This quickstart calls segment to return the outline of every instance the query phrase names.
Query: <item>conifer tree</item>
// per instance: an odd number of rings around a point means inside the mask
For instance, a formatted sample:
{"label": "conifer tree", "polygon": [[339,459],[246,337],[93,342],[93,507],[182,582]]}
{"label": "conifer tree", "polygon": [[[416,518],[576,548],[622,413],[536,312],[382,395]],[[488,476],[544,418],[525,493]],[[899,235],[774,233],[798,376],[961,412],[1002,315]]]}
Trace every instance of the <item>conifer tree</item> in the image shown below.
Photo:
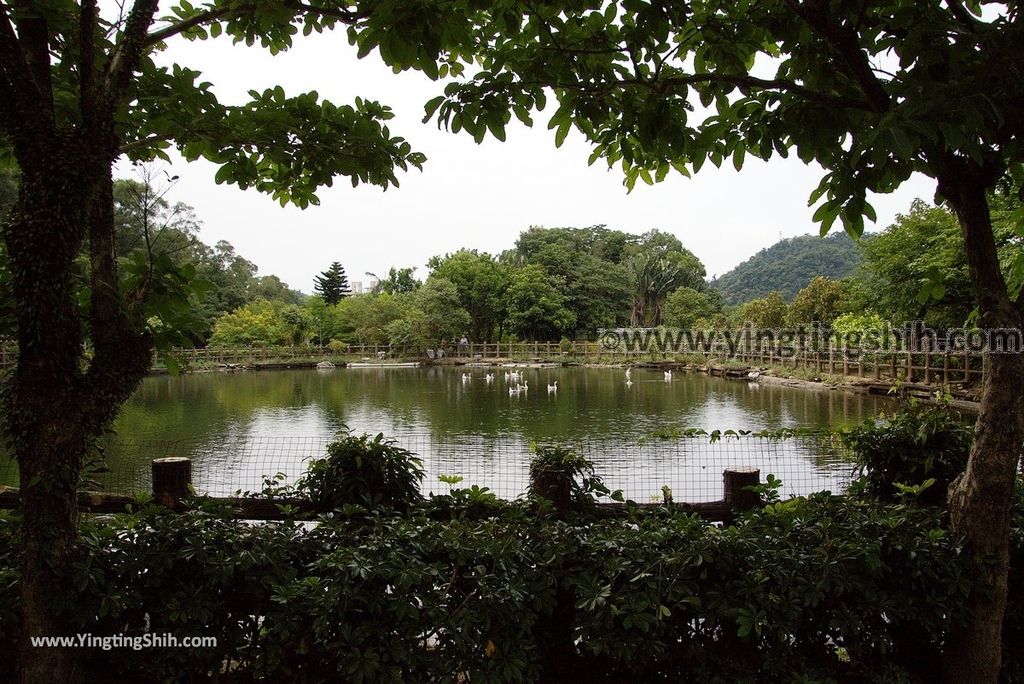
{"label": "conifer tree", "polygon": [[315,277],[314,291],[322,296],[326,304],[335,305],[343,298],[351,295],[351,291],[345,271],[340,262],[333,262],[327,270]]}

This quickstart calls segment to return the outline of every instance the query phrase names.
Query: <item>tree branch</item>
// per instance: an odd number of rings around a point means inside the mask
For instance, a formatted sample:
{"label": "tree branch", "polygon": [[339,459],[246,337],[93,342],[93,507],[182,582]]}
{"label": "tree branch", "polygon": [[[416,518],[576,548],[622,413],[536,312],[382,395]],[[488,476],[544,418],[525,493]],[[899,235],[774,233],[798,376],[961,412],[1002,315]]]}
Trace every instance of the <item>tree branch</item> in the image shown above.
{"label": "tree branch", "polygon": [[[621,79],[606,85],[605,90],[629,85],[649,88],[653,90],[663,90],[677,86],[713,83],[768,91],[773,90],[798,94],[811,101],[831,106],[868,111],[873,111],[870,103],[864,100],[818,91],[785,79],[764,79],[744,74],[731,75],[727,74],[707,73],[705,74],[684,74],[655,79]],[[519,81],[523,85],[538,85],[583,92],[594,90],[594,86],[576,82],[570,83],[566,82],[552,83],[548,81]]]}
{"label": "tree branch", "polygon": [[44,114],[41,94],[31,72],[29,62],[12,24],[6,4],[0,2],[0,68],[3,74],[4,103],[1,105],[8,123],[7,131],[15,144],[26,148],[25,136],[42,121],[52,120],[52,111]]}
{"label": "tree branch", "polygon": [[[194,28],[220,20],[230,19],[254,11],[258,6],[255,2],[231,7],[221,7],[208,10],[171,24],[148,35],[143,43],[147,47],[166,40]],[[286,2],[282,4],[301,14],[314,14],[337,19],[346,23],[354,23],[360,19],[370,16],[368,12],[353,12],[323,7],[316,7],[300,2]]]}
{"label": "tree branch", "polygon": [[937,176],[939,194],[949,202],[957,216],[964,239],[969,269],[976,287],[982,326],[993,327],[1005,327],[1009,318],[1008,308],[1016,309],[1009,296],[1006,280],[1003,276],[992,227],[987,193],[995,184],[1001,172],[990,164],[981,164],[947,151],[941,161],[940,172]]}
{"label": "tree branch", "polygon": [[84,129],[87,133],[94,130],[94,118],[96,111],[95,72],[95,35],[98,12],[96,0],[83,0],[80,12],[79,35],[79,63],[80,113]]}
{"label": "tree branch", "polygon": [[133,317],[120,293],[117,264],[114,245],[115,235],[113,212],[113,183],[109,168],[99,180],[97,189],[87,214],[89,237],[90,279],[91,290],[89,320],[94,353],[82,385],[84,394],[83,403],[91,406],[89,430],[98,430],[110,419],[115,408],[128,399],[144,375],[150,363],[151,339],[140,322]]}
{"label": "tree branch", "polygon": [[959,0],[946,0],[946,4],[949,9],[951,14],[957,21],[961,25],[969,31],[973,32],[977,29],[981,22],[968,11]]}
{"label": "tree branch", "polygon": [[883,83],[874,72],[866,55],[860,46],[856,28],[851,29],[832,22],[826,13],[825,3],[819,3],[813,6],[806,2],[802,3],[797,0],[786,0],[786,4],[816,33],[833,47],[841,59],[839,65],[846,74],[858,84],[870,105],[870,110],[879,113],[887,111],[891,105],[891,98]]}
{"label": "tree branch", "polygon": [[253,4],[235,7],[222,7],[200,13],[182,21],[171,24],[148,35],[144,41],[144,45],[148,47],[196,27],[221,19],[226,18],[230,15],[237,15],[253,9]]}
{"label": "tree branch", "polygon": [[52,122],[53,112],[53,93],[51,72],[49,27],[46,20],[40,15],[26,8],[15,21],[18,35],[28,69],[39,96],[43,114]]}
{"label": "tree branch", "polygon": [[741,88],[753,88],[761,90],[775,90],[797,94],[809,100],[834,106],[869,111],[873,109],[868,101],[818,91],[785,79],[764,79],[746,75],[710,74],[695,74],[683,76],[675,76],[663,79],[657,82],[673,85],[689,85],[703,83],[718,83],[735,86]]}
{"label": "tree branch", "polygon": [[158,0],[136,0],[129,13],[120,39],[114,49],[106,69],[102,97],[98,103],[100,107],[100,116],[107,118],[111,115],[139,64],[145,48],[145,40],[149,27],[152,23],[158,4]]}

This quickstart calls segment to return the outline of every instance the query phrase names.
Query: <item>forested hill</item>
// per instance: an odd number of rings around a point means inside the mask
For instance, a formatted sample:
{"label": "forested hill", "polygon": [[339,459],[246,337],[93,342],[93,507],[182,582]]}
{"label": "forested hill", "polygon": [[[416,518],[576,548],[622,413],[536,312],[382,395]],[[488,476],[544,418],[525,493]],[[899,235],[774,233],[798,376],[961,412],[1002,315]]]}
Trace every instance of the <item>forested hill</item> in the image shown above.
{"label": "forested hill", "polygon": [[759,252],[730,271],[710,283],[712,287],[720,291],[726,304],[739,304],[765,295],[772,291],[779,290],[788,301],[814,277],[820,275],[838,279],[851,275],[856,269],[860,261],[860,254],[856,244],[846,233],[838,232],[823,238],[811,234],[782,240]]}

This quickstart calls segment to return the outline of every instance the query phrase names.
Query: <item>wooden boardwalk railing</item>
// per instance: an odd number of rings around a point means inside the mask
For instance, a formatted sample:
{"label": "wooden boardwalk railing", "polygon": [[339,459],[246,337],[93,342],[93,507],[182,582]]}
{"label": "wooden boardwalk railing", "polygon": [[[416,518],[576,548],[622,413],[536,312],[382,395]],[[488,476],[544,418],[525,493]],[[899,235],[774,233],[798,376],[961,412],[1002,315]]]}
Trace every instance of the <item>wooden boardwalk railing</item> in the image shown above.
{"label": "wooden boardwalk railing", "polygon": [[[193,366],[214,365],[267,365],[305,362],[311,365],[318,361],[439,360],[466,363],[477,361],[611,363],[681,362],[692,363],[700,358],[703,363],[758,367],[779,366],[788,368],[812,370],[816,373],[930,384],[972,384],[982,379],[983,356],[974,352],[863,352],[843,349],[793,350],[781,355],[774,349],[740,349],[731,355],[725,350],[694,351],[682,354],[607,349],[598,342],[518,342],[514,343],[471,343],[443,348],[443,357],[435,350],[431,350],[432,360],[426,350],[385,345],[347,345],[342,348],[292,347],[179,349],[172,352],[181,360]],[[163,366],[163,355],[154,358],[154,366]]]}
{"label": "wooden boardwalk railing", "polygon": [[[606,348],[601,342],[575,341],[571,342],[513,342],[453,344],[430,350],[407,347],[350,344],[339,347],[294,346],[290,347],[180,348],[171,352],[178,362],[194,367],[233,366],[315,365],[318,361],[439,360],[467,363],[475,361],[610,363],[674,362],[693,363],[699,360],[711,365],[764,367],[775,366],[879,380],[946,385],[970,385],[981,381],[983,373],[983,355],[976,352],[958,351],[906,352],[878,352],[838,349],[792,349],[781,355],[773,348],[739,349],[731,355],[726,349],[697,350],[680,353]],[[0,368],[12,368],[16,362],[17,350],[13,343],[4,342],[0,344]],[[155,368],[165,367],[167,354],[155,352],[153,362]]]}

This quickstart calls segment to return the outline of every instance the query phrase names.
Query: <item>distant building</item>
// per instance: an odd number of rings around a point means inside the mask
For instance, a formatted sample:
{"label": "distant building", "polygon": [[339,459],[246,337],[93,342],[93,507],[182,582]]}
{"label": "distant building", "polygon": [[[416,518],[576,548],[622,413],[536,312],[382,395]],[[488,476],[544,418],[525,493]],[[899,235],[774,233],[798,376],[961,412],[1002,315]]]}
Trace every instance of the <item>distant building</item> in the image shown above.
{"label": "distant building", "polygon": [[370,280],[364,283],[363,281],[351,281],[350,284],[352,295],[367,294],[372,293],[379,283],[380,282],[376,279],[371,278]]}

